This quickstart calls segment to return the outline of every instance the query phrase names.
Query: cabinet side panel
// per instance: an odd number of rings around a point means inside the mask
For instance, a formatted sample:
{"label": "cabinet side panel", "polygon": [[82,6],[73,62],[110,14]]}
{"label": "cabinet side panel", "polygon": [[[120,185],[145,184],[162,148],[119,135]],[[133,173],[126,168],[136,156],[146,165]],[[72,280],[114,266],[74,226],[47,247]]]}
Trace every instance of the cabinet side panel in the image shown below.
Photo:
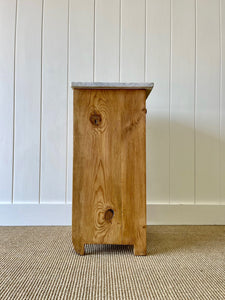
{"label": "cabinet side panel", "polygon": [[99,244],[121,244],[121,208],[120,167],[121,163],[120,152],[120,139],[121,135],[120,124],[120,112],[115,91],[93,90],[74,90],[74,151],[73,180],[73,240],[79,240],[80,244],[94,243]]}
{"label": "cabinet side panel", "polygon": [[143,250],[143,255],[146,250],[146,149],[145,130],[146,115],[145,102],[146,96],[145,91],[132,91],[128,90],[123,103],[122,116],[122,146],[121,150],[122,190],[122,201],[123,205],[122,212],[123,234],[123,244],[134,244],[139,253]]}

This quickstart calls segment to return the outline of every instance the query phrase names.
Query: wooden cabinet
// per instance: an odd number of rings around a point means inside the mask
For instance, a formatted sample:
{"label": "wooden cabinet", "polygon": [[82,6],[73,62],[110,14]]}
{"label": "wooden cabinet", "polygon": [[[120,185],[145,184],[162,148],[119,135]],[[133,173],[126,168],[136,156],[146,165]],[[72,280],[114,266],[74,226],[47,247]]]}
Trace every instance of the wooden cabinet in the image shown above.
{"label": "wooden cabinet", "polygon": [[74,98],[73,166],[73,193],[72,216],[72,238],[74,247],[77,253],[84,255],[84,244],[115,244],[134,245],[134,255],[146,255],[146,129],[146,108],[145,104],[147,96],[151,90],[154,84],[130,84],[72,83]]}

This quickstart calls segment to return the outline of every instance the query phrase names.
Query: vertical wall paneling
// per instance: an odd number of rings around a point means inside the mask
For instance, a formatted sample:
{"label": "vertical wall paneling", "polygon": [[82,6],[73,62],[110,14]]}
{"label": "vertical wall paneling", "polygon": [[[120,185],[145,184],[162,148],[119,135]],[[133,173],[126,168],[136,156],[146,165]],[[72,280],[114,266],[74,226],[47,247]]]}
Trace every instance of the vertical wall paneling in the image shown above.
{"label": "vertical wall paneling", "polygon": [[29,0],[20,0],[18,3],[17,31],[16,42],[15,89],[15,140],[14,144],[15,148],[14,155],[14,202],[19,202],[30,203],[28,202],[38,203],[39,197],[39,175],[40,143],[40,108],[41,74],[41,39],[42,17],[42,0],[31,1]]}
{"label": "vertical wall paneling", "polygon": [[70,81],[97,81],[154,82],[155,86],[147,102],[146,150],[147,166],[147,202],[153,204],[225,204],[225,0],[54,0],[0,0],[0,41],[1,45],[0,58],[0,204],[20,203],[24,204],[35,203],[71,203],[72,197],[73,131],[73,98]]}
{"label": "vertical wall paneling", "polygon": [[219,9],[219,0],[197,0],[197,61],[196,112],[196,203],[219,203],[220,191],[220,181],[219,177],[220,171],[220,150],[219,148],[220,126],[220,58]]}
{"label": "vertical wall paneling", "polygon": [[221,79],[220,84],[221,82],[220,107],[221,110],[220,113],[221,118],[220,119],[221,141],[220,145],[221,161],[220,167],[221,165],[221,176],[220,180],[221,186],[221,203],[225,205],[225,0],[221,0],[220,12],[221,38]]}
{"label": "vertical wall paneling", "polygon": [[121,72],[121,82],[143,82],[145,74],[144,70],[145,60],[145,0],[122,0],[121,10],[121,54],[121,66],[120,64]]}
{"label": "vertical wall paneling", "polygon": [[158,0],[147,1],[146,44],[146,81],[154,82],[155,86],[147,103],[148,114],[147,115],[146,139],[147,145],[147,201],[153,203],[169,203],[169,164],[169,121],[170,89],[169,85],[170,81],[170,1]]}
{"label": "vertical wall paneling", "polygon": [[12,177],[13,155],[13,121],[14,99],[14,51],[16,12],[16,1],[0,0],[0,42],[1,46],[0,57],[0,203],[3,202],[10,203],[12,198]]}
{"label": "vertical wall paneling", "polygon": [[94,5],[96,0],[70,0],[69,33],[70,42],[69,43],[69,79],[75,81],[93,81],[93,58],[94,53],[93,49],[94,39]]}
{"label": "vertical wall paneling", "polygon": [[95,81],[103,81],[114,82],[119,81],[119,37],[120,29],[119,24],[120,10],[120,0],[96,0],[95,21]]}
{"label": "vertical wall paneling", "polygon": [[[95,8],[94,10],[95,1],[91,0],[70,0],[69,29],[69,82],[74,81],[93,81],[94,49],[93,50],[94,42],[94,16]],[[73,141],[73,101],[72,90],[69,85],[68,90],[68,141],[67,164],[67,203],[71,202],[72,198],[72,173]]]}
{"label": "vertical wall paneling", "polygon": [[66,152],[67,148],[66,141],[67,119],[67,57],[68,1],[58,0],[45,0],[43,12],[43,52],[42,67],[42,113],[41,136],[41,165],[40,202],[65,202],[66,173]]}
{"label": "vertical wall paneling", "polygon": [[195,85],[195,0],[173,0],[171,9],[172,11],[172,26],[171,30],[172,34],[172,42],[171,86],[170,121],[170,197],[171,203],[194,203],[194,182],[195,178],[194,173],[194,129]]}

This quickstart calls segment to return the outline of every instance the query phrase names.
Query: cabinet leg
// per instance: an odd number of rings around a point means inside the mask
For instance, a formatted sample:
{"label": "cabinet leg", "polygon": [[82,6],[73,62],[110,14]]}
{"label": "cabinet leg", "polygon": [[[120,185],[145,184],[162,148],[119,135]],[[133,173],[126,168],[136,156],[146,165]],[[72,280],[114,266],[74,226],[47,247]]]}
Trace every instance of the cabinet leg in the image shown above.
{"label": "cabinet leg", "polygon": [[134,244],[134,255],[137,256],[146,256],[147,254],[146,245],[140,245],[136,244],[135,246]]}
{"label": "cabinet leg", "polygon": [[85,245],[83,243],[76,241],[73,240],[73,245],[75,250],[77,254],[82,255],[86,254],[85,253],[84,248]]}

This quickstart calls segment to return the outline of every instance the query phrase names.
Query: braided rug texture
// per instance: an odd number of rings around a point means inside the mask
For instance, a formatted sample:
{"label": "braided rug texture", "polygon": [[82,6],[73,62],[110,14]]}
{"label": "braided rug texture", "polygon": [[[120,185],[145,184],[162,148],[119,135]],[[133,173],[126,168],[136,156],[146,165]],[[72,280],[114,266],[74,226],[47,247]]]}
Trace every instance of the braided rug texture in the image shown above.
{"label": "braided rug texture", "polygon": [[100,245],[86,245],[86,255],[82,257],[76,254],[73,248],[71,240],[71,227],[0,227],[0,299],[58,299],[136,299],[180,299],[191,300],[200,299],[204,300],[225,299],[225,226],[147,226],[147,257],[134,257],[132,246]]}

